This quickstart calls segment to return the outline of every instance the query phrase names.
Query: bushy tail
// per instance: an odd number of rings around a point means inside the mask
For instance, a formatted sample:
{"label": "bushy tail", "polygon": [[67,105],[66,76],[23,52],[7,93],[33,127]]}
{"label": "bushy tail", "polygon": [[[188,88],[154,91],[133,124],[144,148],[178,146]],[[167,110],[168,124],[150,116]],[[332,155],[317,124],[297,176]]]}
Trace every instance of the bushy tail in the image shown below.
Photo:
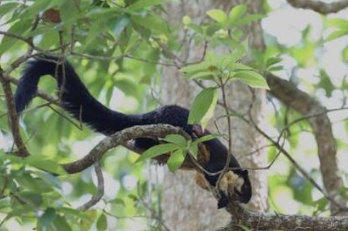
{"label": "bushy tail", "polygon": [[22,112],[35,96],[37,92],[38,83],[41,77],[45,75],[53,76],[57,80],[59,91],[60,102],[62,107],[72,114],[76,119],[88,124],[97,131],[107,135],[111,134],[122,129],[136,125],[140,123],[137,116],[129,116],[109,109],[97,101],[89,92],[76,73],[72,66],[67,62],[58,65],[57,59],[52,57],[45,56],[27,63],[15,94],[15,99],[16,109],[18,113]]}
{"label": "bushy tail", "polygon": [[54,75],[55,68],[54,59],[50,62],[46,62],[41,60],[36,60],[34,61],[30,61],[25,64],[27,65],[23,71],[23,74],[19,81],[19,83],[15,95],[15,101],[17,113],[21,112],[28,106],[31,101],[35,96],[37,92],[37,87],[41,76],[46,75]]}

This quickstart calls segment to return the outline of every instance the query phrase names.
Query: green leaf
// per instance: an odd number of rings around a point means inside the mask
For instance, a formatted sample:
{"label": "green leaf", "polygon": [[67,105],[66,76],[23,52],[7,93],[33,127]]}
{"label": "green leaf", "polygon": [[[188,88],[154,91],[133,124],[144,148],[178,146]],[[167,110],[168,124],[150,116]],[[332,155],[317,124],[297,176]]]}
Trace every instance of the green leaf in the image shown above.
{"label": "green leaf", "polygon": [[234,72],[243,71],[253,71],[254,69],[248,66],[241,63],[233,63],[228,66],[229,70],[233,72],[234,70]]}
{"label": "green leaf", "polygon": [[327,198],[323,197],[323,198],[317,200],[313,202],[312,206],[313,205],[316,209],[313,213],[315,213],[312,215],[316,215],[320,214],[320,213],[325,211],[328,204],[328,202]]}
{"label": "green leaf", "polygon": [[149,15],[145,17],[136,16],[132,16],[132,21],[136,22],[136,23],[145,27],[160,34],[169,35],[169,29],[167,24],[163,19],[156,15]]}
{"label": "green leaf", "polygon": [[121,34],[127,26],[129,24],[130,20],[130,18],[128,14],[124,14],[126,15],[120,16],[122,17],[118,19],[116,24],[113,29],[114,33],[118,36],[122,35]]}
{"label": "green leaf", "polygon": [[125,93],[125,95],[137,97],[138,96],[138,92],[134,90],[137,87],[136,84],[129,79],[121,78],[123,79],[117,79],[115,82],[115,86],[120,90]]}
{"label": "green leaf", "polygon": [[242,17],[245,13],[247,9],[245,5],[240,5],[233,7],[229,14],[228,21],[230,26],[234,26]]}
{"label": "green leaf", "polygon": [[12,11],[17,7],[19,3],[13,2],[9,2],[11,3],[6,3],[1,5],[0,8],[0,15],[3,16],[4,16]]}
{"label": "green leaf", "polygon": [[266,63],[266,67],[272,66],[273,65],[282,61],[283,60],[279,57],[271,57],[267,59]]}
{"label": "green leaf", "polygon": [[0,200],[0,210],[2,213],[6,213],[11,211],[12,209],[11,205],[11,201],[10,197],[5,197],[1,199]]}
{"label": "green leaf", "polygon": [[279,71],[284,69],[284,67],[282,66],[272,66],[267,69],[269,72],[275,71]]}
{"label": "green leaf", "polygon": [[185,159],[186,153],[181,149],[177,149],[179,150],[174,151],[170,156],[167,162],[167,165],[170,171],[174,172],[175,171],[181,166]]}
{"label": "green leaf", "polygon": [[213,80],[215,79],[214,74],[213,72],[208,72],[202,71],[204,72],[199,72],[194,74],[190,76],[191,75],[187,75],[190,80],[198,79],[203,80]]}
{"label": "green leaf", "polygon": [[48,183],[54,187],[58,189],[61,189],[61,181],[56,177],[49,173],[43,172],[34,172],[35,176],[36,175],[44,181]]}
{"label": "green leaf", "polygon": [[202,35],[204,34],[204,30],[203,27],[192,23],[186,26],[189,26],[187,27],[193,30],[195,32]]}
{"label": "green leaf", "polygon": [[193,76],[199,73],[200,72],[210,73],[213,74],[213,70],[216,69],[216,68],[212,62],[208,61],[204,61],[199,63],[186,66],[180,69],[181,72],[185,73],[187,77]]}
{"label": "green leaf", "polygon": [[193,142],[195,143],[200,143],[214,139],[222,135],[214,134],[208,134],[210,135],[206,135],[202,137],[201,137],[198,139]]}
{"label": "green leaf", "polygon": [[145,8],[153,6],[160,5],[164,3],[173,0],[140,0],[131,5],[127,8],[130,11],[136,11],[141,10]]}
{"label": "green leaf", "polygon": [[260,88],[269,89],[267,82],[264,77],[257,73],[253,71],[239,71],[241,72],[236,72],[238,73],[231,78],[234,80],[238,80],[243,83],[248,85],[249,86],[255,88]]}
{"label": "green leaf", "polygon": [[40,223],[42,230],[48,230],[48,228],[51,224],[53,220],[54,220],[56,216],[56,212],[55,209],[51,208],[47,208],[44,213],[38,220],[39,224]]}
{"label": "green leaf", "polygon": [[104,25],[99,23],[93,23],[93,25],[89,28],[88,33],[80,49],[82,51],[89,47],[95,40],[100,34],[101,30],[101,27],[102,29]]}
{"label": "green leaf", "polygon": [[168,153],[175,150],[179,148],[178,145],[169,143],[165,144],[160,144],[150,148],[150,149],[147,150],[137,159],[135,163],[138,163],[143,161],[147,159],[150,159],[163,154]]}
{"label": "green leaf", "polygon": [[265,17],[265,15],[259,14],[251,14],[253,15],[249,15],[241,19],[236,22],[235,26],[240,26],[251,23],[251,22],[259,20]]}
{"label": "green leaf", "polygon": [[30,21],[29,18],[35,16],[44,11],[47,9],[54,8],[59,8],[65,3],[71,0],[38,0],[33,2],[33,4],[26,8],[20,16],[21,19]]}
{"label": "green leaf", "polygon": [[29,205],[24,205],[22,206],[17,206],[12,209],[11,212],[8,213],[5,219],[7,220],[12,217],[19,216],[32,212],[33,212],[33,207]]}
{"label": "green leaf", "polygon": [[217,88],[207,88],[203,90],[196,96],[191,108],[188,121],[189,124],[201,124],[203,128],[204,129],[211,118],[213,117],[216,104],[218,99]]}
{"label": "green leaf", "polygon": [[[222,61],[220,62],[222,67],[224,67],[230,64],[239,65],[236,62],[242,59],[246,52],[242,47],[238,47],[233,50],[232,53],[222,56],[221,59]],[[240,67],[243,66],[247,67],[245,66],[247,65],[240,64],[239,63]],[[237,64],[234,64],[235,63]]]}
{"label": "green leaf", "polygon": [[93,225],[97,217],[97,211],[95,210],[87,210],[89,211],[85,211],[84,214],[85,215],[87,216],[87,219],[81,219],[81,223],[80,223],[82,227],[82,230],[90,230],[92,225]]}
{"label": "green leaf", "polygon": [[60,207],[55,209],[59,210],[58,211],[69,217],[74,217],[78,219],[81,219],[87,221],[94,221],[95,217],[91,215],[95,214],[95,211],[90,210],[88,211],[81,211],[79,210],[66,207]]}
{"label": "green leaf", "polygon": [[[27,31],[28,31],[30,27],[32,22],[29,20],[23,20],[25,21],[20,20],[12,25],[10,29],[9,28],[8,33],[18,35],[18,36],[26,38],[25,35]],[[0,56],[2,55],[12,47],[17,44],[18,40],[19,42],[20,40],[4,35],[4,36],[0,44]]]}
{"label": "green leaf", "polygon": [[104,231],[106,230],[108,225],[107,223],[107,219],[104,213],[102,213],[98,219],[96,226],[97,224],[97,230],[100,231]]}
{"label": "green leaf", "polygon": [[64,231],[62,230],[67,231],[71,231],[71,227],[70,226],[67,222],[65,218],[61,216],[56,216],[56,218],[53,223],[54,224],[52,224],[55,229],[55,230]]}
{"label": "green leaf", "polygon": [[37,193],[33,192],[25,191],[18,193],[19,198],[20,198],[28,204],[29,204],[36,207],[40,206],[43,202],[43,199],[41,195]]}
{"label": "green leaf", "polygon": [[60,175],[62,174],[66,174],[65,170],[55,161],[46,159],[43,159],[46,157],[36,155],[32,155],[25,159],[25,161],[26,163],[34,167],[48,172],[55,173]]}
{"label": "green leaf", "polygon": [[222,24],[223,25],[225,25],[227,21],[227,16],[225,12],[221,10],[214,9],[212,10],[207,11],[207,15],[216,21]]}
{"label": "green leaf", "polygon": [[26,8],[20,16],[23,19],[27,19],[34,15],[36,15],[48,8],[49,8],[51,1],[52,0],[42,0],[40,1],[35,1],[33,4]]}
{"label": "green leaf", "polygon": [[42,34],[42,38],[39,44],[39,47],[47,50],[59,44],[59,35],[55,30],[54,32],[54,28],[52,28],[48,31],[46,31]]}
{"label": "green leaf", "polygon": [[342,57],[345,62],[348,62],[348,46],[347,46],[343,49],[342,53]]}
{"label": "green leaf", "polygon": [[172,143],[184,148],[185,147],[186,147],[187,142],[185,138],[183,136],[176,134],[169,134],[171,135],[167,135],[164,140],[170,143]]}
{"label": "green leaf", "polygon": [[348,21],[344,19],[340,18],[335,18],[333,19],[329,19],[326,24],[327,26],[331,27],[335,27],[339,29],[346,30],[348,29]]}
{"label": "green leaf", "polygon": [[124,200],[117,198],[111,201],[109,201],[109,203],[117,205],[121,205],[125,207],[126,206],[126,202],[125,204]]}
{"label": "green leaf", "polygon": [[23,189],[33,191],[40,193],[45,193],[53,191],[53,190],[50,184],[46,184],[48,183],[42,181],[41,179],[32,177],[31,174],[27,173],[24,173],[16,175],[14,179],[15,179],[16,183],[20,185]]}
{"label": "green leaf", "polygon": [[326,41],[330,41],[338,38],[341,37],[348,35],[348,31],[347,29],[345,30],[339,30],[332,33],[326,38]]}
{"label": "green leaf", "polygon": [[76,5],[78,3],[74,1],[66,1],[62,6],[61,10],[60,11],[60,16],[63,22],[66,23],[74,22],[76,20],[79,13],[79,11]]}

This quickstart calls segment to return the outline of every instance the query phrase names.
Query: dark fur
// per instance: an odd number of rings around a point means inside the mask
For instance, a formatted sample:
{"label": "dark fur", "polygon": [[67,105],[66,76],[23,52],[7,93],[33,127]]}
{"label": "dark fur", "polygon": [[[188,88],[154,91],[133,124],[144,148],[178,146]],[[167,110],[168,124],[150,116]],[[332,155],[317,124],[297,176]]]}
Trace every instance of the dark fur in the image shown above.
{"label": "dark fur", "polygon": [[[41,76],[46,75],[56,76],[61,97],[61,106],[70,113],[77,119],[87,124],[95,130],[107,136],[124,129],[136,125],[163,124],[168,124],[182,128],[194,138],[192,126],[187,124],[189,110],[175,105],[165,106],[144,114],[132,115],[128,115],[111,110],[100,103],[91,95],[70,64],[66,62],[62,65],[56,65],[56,58],[48,57],[44,57],[28,62],[24,70],[15,95],[16,108],[18,113],[22,112],[36,94],[37,90],[37,86]],[[210,172],[214,172],[222,170],[226,162],[228,151],[224,145],[217,139],[213,139],[203,143],[208,147],[210,154],[210,158],[207,164],[203,167]],[[241,192],[237,192],[237,198],[241,203],[246,203],[250,200],[252,192],[247,170],[236,169],[232,171],[244,179],[244,184]],[[142,149],[147,149],[157,144],[157,141],[145,138],[135,140],[136,147]],[[226,207],[228,200],[226,195],[222,195],[218,205],[220,207]],[[219,176],[205,176],[211,185],[215,186]],[[236,159],[232,156],[230,163],[230,167],[239,168],[240,166]],[[207,132],[198,136],[209,134]]]}

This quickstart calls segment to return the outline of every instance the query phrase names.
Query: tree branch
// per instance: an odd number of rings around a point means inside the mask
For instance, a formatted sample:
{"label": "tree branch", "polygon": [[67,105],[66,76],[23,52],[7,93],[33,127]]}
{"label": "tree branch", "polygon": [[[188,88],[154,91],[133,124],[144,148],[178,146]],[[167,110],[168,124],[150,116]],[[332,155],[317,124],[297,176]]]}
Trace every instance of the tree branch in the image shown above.
{"label": "tree branch", "polygon": [[288,3],[295,8],[309,9],[324,15],[332,13],[336,13],[348,7],[348,0],[342,0],[335,2],[328,3],[320,1],[314,0],[287,0]]}
{"label": "tree branch", "polygon": [[102,198],[104,194],[104,180],[102,171],[101,166],[99,161],[98,160],[95,164],[95,171],[97,178],[98,186],[96,195],[93,195],[91,199],[89,201],[78,208],[79,210],[83,210],[83,211],[87,210],[92,207],[99,202]]}
{"label": "tree branch", "polygon": [[[331,123],[326,113],[321,115],[309,118],[308,120],[313,130],[317,145],[320,164],[320,168],[325,188],[329,195],[334,198],[339,198],[338,190],[343,187],[343,183],[337,163],[336,154],[336,143],[332,132]],[[304,115],[309,115],[319,113],[326,109],[318,102],[311,97],[306,93],[300,90],[293,84],[270,74],[267,77],[267,81],[270,87],[270,94],[271,94],[278,99],[285,105]],[[338,208],[335,205],[331,204],[331,212],[336,213]],[[344,201],[342,197],[339,201]]]}
{"label": "tree branch", "polygon": [[125,129],[114,134],[104,139],[99,143],[84,157],[74,162],[66,164],[63,164],[63,168],[70,174],[80,172],[89,167],[98,161],[109,149],[114,148],[120,145],[127,146],[127,141],[138,138],[142,138],[146,137],[151,138],[163,138],[167,135],[172,134],[180,134],[187,137],[187,134],[180,128],[165,124],[155,124],[153,125],[135,126]]}
{"label": "tree branch", "polygon": [[10,83],[5,77],[5,75],[3,70],[0,66],[0,81],[4,90],[5,98],[8,110],[8,121],[14,141],[18,149],[18,153],[15,153],[21,157],[25,157],[30,155],[20,135],[20,131],[18,123],[18,117],[15,109],[15,105],[14,101],[11,87]]}
{"label": "tree branch", "polygon": [[231,201],[228,206],[228,210],[232,215],[232,220],[230,224],[226,227],[218,231],[235,231],[238,227],[239,223],[253,230],[283,230],[320,231],[329,231],[346,230],[348,226],[348,221],[347,217],[319,217],[299,215],[292,215],[274,214],[274,215],[262,213],[252,213],[245,210],[235,201]]}

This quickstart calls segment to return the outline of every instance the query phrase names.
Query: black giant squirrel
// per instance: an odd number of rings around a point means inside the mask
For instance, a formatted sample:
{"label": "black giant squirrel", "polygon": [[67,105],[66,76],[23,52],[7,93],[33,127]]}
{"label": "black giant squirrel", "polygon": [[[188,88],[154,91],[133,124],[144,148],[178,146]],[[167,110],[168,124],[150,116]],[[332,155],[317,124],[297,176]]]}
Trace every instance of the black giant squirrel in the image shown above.
{"label": "black giant squirrel", "polygon": [[[59,63],[57,58],[47,56],[43,56],[27,62],[17,88],[15,95],[15,103],[17,112],[21,113],[36,95],[39,81],[41,76],[48,75],[56,78],[58,86],[58,92],[61,102],[61,106],[75,118],[87,124],[96,131],[108,136],[114,133],[136,125],[167,124],[181,128],[193,138],[209,134],[207,130],[198,132],[193,126],[188,124],[189,110],[180,106],[172,105],[164,106],[150,112],[142,114],[129,115],[109,109],[96,100],[89,92],[76,73],[73,67],[67,62]],[[252,189],[247,170],[242,169],[232,154],[229,165],[232,170],[226,173],[221,179],[219,187],[221,197],[218,203],[219,208],[227,206],[229,194],[234,194],[238,201],[246,204],[251,199],[252,193]],[[223,170],[228,156],[228,150],[216,137],[203,143],[209,154],[207,160],[202,167],[209,172],[213,173]],[[139,150],[145,150],[153,146],[158,144],[158,141],[147,138],[139,138],[134,140],[134,146]],[[211,185],[215,187],[220,174],[205,174],[203,178]]]}

